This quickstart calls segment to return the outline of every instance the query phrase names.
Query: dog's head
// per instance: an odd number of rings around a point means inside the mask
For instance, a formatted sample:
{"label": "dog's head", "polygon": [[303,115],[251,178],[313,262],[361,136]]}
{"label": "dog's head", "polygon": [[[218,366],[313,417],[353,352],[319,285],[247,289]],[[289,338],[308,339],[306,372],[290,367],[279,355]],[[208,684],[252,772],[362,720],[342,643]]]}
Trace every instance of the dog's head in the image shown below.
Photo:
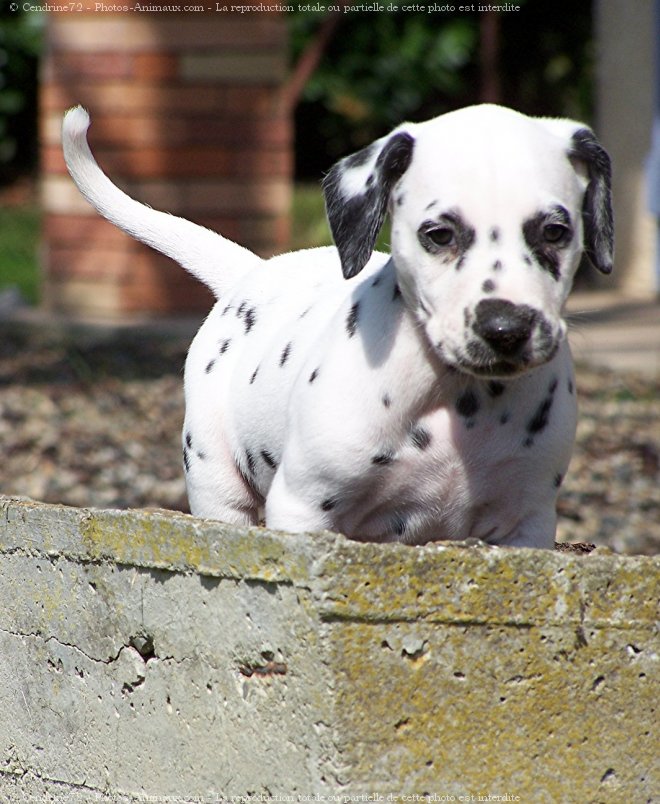
{"label": "dog's head", "polygon": [[588,128],[572,121],[531,118],[502,107],[486,105],[463,109],[420,124],[404,124],[388,136],[334,165],[324,181],[327,213],[346,279],[356,275],[368,261],[386,214],[390,212],[392,253],[405,303],[424,328],[432,346],[445,363],[477,376],[513,376],[551,359],[567,331],[561,314],[583,251],[603,274],[612,270],[613,244],[609,157]]}

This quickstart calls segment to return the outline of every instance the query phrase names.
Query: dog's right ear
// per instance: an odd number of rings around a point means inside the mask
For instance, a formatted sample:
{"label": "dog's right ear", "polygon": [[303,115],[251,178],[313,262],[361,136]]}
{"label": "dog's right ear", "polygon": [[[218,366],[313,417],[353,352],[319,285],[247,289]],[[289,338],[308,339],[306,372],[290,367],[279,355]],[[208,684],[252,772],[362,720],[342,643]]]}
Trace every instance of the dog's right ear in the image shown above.
{"label": "dog's right ear", "polygon": [[377,236],[385,218],[392,189],[410,165],[414,146],[414,138],[408,133],[401,131],[380,140],[335,164],[326,176],[323,183],[327,215],[335,243],[339,252],[344,278],[351,278],[362,270],[372,254]]}

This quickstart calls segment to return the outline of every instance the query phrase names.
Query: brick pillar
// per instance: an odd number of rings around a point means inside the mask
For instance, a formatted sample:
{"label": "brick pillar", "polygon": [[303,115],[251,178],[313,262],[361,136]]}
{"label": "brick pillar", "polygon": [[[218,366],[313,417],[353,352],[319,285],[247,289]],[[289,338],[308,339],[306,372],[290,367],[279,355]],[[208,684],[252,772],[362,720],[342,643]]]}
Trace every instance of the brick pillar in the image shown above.
{"label": "brick pillar", "polygon": [[50,13],[41,100],[44,225],[44,305],[51,310],[79,316],[92,315],[120,316],[169,314],[208,310],[212,295],[178,265],[134,241],[99,217],[82,199],[66,171],[61,150],[61,122],[64,111],[73,105],[84,104],[93,119],[88,138],[99,164],[118,185],[140,201],[204,225],[267,257],[287,247],[291,174],[291,124],[278,99],[286,68],[286,33],[284,17],[276,13],[89,13]]}

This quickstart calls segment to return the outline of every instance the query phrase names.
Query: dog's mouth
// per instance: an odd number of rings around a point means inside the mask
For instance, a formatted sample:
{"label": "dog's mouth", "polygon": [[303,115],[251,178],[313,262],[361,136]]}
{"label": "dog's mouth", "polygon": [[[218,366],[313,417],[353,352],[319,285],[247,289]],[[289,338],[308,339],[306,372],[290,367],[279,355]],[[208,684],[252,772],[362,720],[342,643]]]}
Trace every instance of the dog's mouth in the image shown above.
{"label": "dog's mouth", "polygon": [[498,360],[487,364],[476,364],[466,360],[459,360],[457,363],[457,368],[466,373],[481,379],[510,379],[521,375],[549,361],[552,357],[542,360],[532,360],[516,362]]}
{"label": "dog's mouth", "polygon": [[524,304],[515,304],[504,299],[481,300],[473,310],[464,310],[465,327],[463,340],[454,346],[453,355],[447,355],[456,368],[481,378],[509,378],[517,376],[546,363],[555,356],[562,338],[562,328],[552,321],[538,309]]}
{"label": "dog's mouth", "polygon": [[561,339],[545,339],[543,343],[535,346],[531,343],[514,354],[503,355],[494,350],[477,337],[467,342],[462,348],[454,350],[453,353],[438,343],[436,350],[443,362],[464,373],[483,379],[510,379],[524,374],[552,360],[558,351]]}

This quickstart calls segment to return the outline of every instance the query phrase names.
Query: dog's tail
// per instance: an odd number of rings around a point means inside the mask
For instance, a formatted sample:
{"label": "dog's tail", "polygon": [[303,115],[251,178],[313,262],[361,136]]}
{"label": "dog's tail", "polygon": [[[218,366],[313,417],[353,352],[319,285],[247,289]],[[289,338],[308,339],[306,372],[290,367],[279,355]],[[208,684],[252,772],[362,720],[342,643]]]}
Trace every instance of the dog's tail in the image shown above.
{"label": "dog's tail", "polygon": [[131,236],[173,259],[209,287],[218,298],[248,270],[263,261],[257,255],[212,231],[182,218],[155,210],[131,198],[112,183],[96,163],[86,139],[86,133],[90,123],[89,115],[80,105],[68,111],[64,117],[62,135],[65,162],[74,181],[82,194],[101,215]]}

